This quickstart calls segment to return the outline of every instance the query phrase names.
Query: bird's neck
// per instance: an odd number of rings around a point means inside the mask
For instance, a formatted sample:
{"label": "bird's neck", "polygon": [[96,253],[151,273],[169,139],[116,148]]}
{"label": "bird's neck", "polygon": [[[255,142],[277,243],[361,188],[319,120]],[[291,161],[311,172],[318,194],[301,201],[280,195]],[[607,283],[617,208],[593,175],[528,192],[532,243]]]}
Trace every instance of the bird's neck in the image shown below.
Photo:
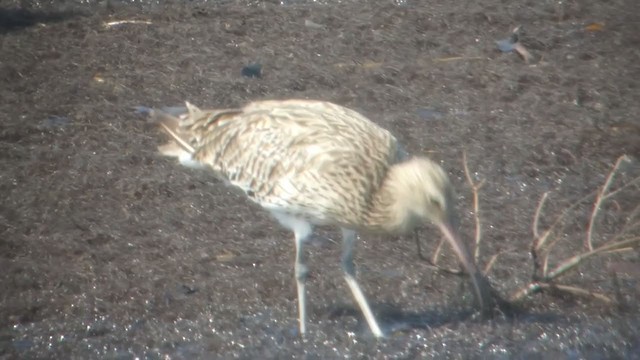
{"label": "bird's neck", "polygon": [[399,234],[405,233],[411,230],[416,224],[417,220],[407,205],[415,195],[412,192],[412,187],[407,184],[406,164],[396,164],[389,169],[386,176],[378,190],[373,196],[367,215],[364,220],[364,228],[369,231]]}

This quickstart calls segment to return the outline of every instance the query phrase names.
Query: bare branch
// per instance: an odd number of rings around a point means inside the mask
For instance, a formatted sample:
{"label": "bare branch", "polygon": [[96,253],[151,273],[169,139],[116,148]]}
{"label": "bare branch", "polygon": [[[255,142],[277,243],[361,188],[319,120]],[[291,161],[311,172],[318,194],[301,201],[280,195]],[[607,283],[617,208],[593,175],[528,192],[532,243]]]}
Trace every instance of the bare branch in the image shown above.
{"label": "bare branch", "polygon": [[[627,213],[622,225],[615,234],[608,236],[608,241],[600,242],[599,246],[594,245],[595,224],[598,219],[601,208],[607,200],[613,200],[621,212],[624,208],[612,198],[624,190],[640,183],[640,176],[633,178],[611,191],[615,177],[620,171],[624,163],[632,160],[627,156],[621,156],[617,160],[607,176],[604,185],[565,208],[545,231],[540,230],[540,221],[550,193],[546,191],[539,201],[535,211],[532,226],[533,239],[530,250],[534,265],[533,278],[531,282],[511,295],[512,300],[517,301],[537,292],[547,289],[558,290],[576,295],[592,297],[608,303],[613,301],[611,297],[574,286],[557,284],[556,280],[595,256],[617,253],[640,248],[640,204],[632,206]],[[574,214],[574,210],[588,199],[595,196],[585,231],[585,250],[578,254],[561,260],[552,264],[551,257],[554,249],[564,238],[560,232],[567,223],[567,218]]]}
{"label": "bare branch", "polygon": [[490,272],[497,259],[500,254],[501,253],[497,253],[493,255],[487,265],[486,265],[483,273],[486,275]]}
{"label": "bare branch", "polygon": [[534,235],[534,241],[533,249],[538,248],[537,244],[538,242],[536,241],[540,238],[539,231],[539,221],[542,209],[550,192],[551,191],[546,191],[543,195],[539,201],[538,205],[536,209],[534,217],[534,221],[532,225],[532,231]]}
{"label": "bare branch", "polygon": [[549,258],[552,252],[552,250],[562,239],[563,238],[558,237],[548,245],[544,250],[544,262],[542,270],[542,278],[546,277],[548,273],[549,267]]}
{"label": "bare branch", "polygon": [[468,167],[468,163],[466,153],[466,151],[463,151],[463,166],[465,174],[467,181],[471,188],[473,193],[473,208],[475,224],[475,230],[474,253],[474,259],[477,263],[479,258],[480,252],[480,247],[482,232],[481,223],[479,215],[479,191],[484,184],[484,180],[480,181],[479,183],[475,183],[472,178]]}
{"label": "bare branch", "polygon": [[541,212],[550,192],[548,191],[543,194],[539,202],[535,212],[534,219],[532,226],[532,231],[534,236],[532,242],[530,252],[533,262],[533,276],[536,280],[541,267],[538,251],[539,246],[541,239],[539,232],[539,223]]}
{"label": "bare branch", "polygon": [[634,179],[625,184],[619,188],[615,190],[608,193],[605,197],[603,201],[613,197],[619,192],[620,192],[630,186],[633,185],[640,183],[640,177],[638,177]]}
{"label": "bare branch", "polygon": [[441,252],[445,239],[443,238],[442,238],[439,243],[435,250],[433,256],[432,254],[431,264],[437,266],[439,256]]}
{"label": "bare branch", "polygon": [[604,253],[640,244],[640,236],[623,241],[615,242],[611,242],[591,251],[579,254],[567,259],[561,263],[545,276],[544,279],[548,281],[556,278],[577,266],[587,259],[595,255]]}
{"label": "bare branch", "polygon": [[635,250],[635,247],[625,247],[621,248],[610,250],[603,252],[605,254],[621,253]]}
{"label": "bare branch", "polygon": [[596,191],[592,191],[592,192],[584,196],[578,200],[568,207],[564,209],[561,215],[557,217],[551,226],[540,236],[540,240],[538,242],[536,250],[538,250],[545,245],[548,238],[558,225],[567,217],[569,213],[573,210],[579,205],[588,199],[596,194]]}
{"label": "bare branch", "polygon": [[[621,190],[622,188],[618,189],[612,193],[608,193],[609,190],[613,181],[614,176],[617,172],[620,166],[623,161],[630,162],[630,158],[625,155],[619,157],[616,162],[612,169],[609,173],[605,182],[598,193],[595,201],[593,205],[593,209],[589,221],[586,236],[585,244],[588,250],[593,251],[593,231],[595,224],[596,219],[600,209],[602,202],[607,199],[609,195],[614,194]],[[626,186],[630,184],[626,184]]]}
{"label": "bare branch", "polygon": [[437,264],[437,263],[441,249],[445,240],[443,237],[438,245],[434,254],[431,259],[428,259],[422,255],[420,241],[417,230],[415,233],[414,231],[415,240],[417,245],[418,255],[419,258],[427,263],[427,267],[431,268],[433,270],[441,271],[447,273],[455,275],[461,275],[464,273],[459,269],[453,269],[444,267]]}
{"label": "bare branch", "polygon": [[427,262],[426,266],[431,269],[453,275],[461,275],[465,274],[464,272],[458,269],[456,269],[445,267],[429,262]]}
{"label": "bare branch", "polygon": [[612,303],[613,301],[611,298],[603,294],[572,286],[539,282],[533,282],[516,293],[510,298],[510,301],[520,301],[526,297],[545,289],[551,289],[566,292],[574,295],[590,297],[600,300],[606,303]]}
{"label": "bare branch", "polygon": [[602,301],[606,303],[611,303],[614,301],[607,296],[603,294],[594,292],[584,289],[572,286],[563,285],[555,284],[544,284],[543,287],[546,288],[551,288],[555,290],[559,290],[575,295],[581,296],[592,297]]}
{"label": "bare branch", "polygon": [[542,268],[542,277],[545,278],[547,277],[549,265],[549,252],[547,252],[547,254],[544,259],[544,262]]}

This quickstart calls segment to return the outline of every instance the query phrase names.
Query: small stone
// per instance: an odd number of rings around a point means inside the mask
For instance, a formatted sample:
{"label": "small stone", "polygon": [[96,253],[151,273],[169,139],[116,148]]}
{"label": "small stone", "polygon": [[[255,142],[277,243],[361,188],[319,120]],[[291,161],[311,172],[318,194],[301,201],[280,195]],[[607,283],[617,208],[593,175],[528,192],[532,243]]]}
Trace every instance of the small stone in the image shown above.
{"label": "small stone", "polygon": [[261,78],[262,74],[261,73],[262,66],[258,63],[254,63],[248,65],[243,68],[241,72],[242,76],[252,78]]}

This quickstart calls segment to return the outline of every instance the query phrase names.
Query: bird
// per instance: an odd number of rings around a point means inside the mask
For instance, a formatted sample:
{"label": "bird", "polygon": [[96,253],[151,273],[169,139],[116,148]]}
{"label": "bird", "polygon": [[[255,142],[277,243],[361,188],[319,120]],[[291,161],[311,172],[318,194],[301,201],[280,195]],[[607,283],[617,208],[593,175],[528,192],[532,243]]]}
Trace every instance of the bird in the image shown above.
{"label": "bird", "polygon": [[187,167],[206,169],[229,185],[241,189],[247,197],[268,211],[285,228],[293,232],[295,247],[294,271],[297,291],[299,334],[305,336],[307,320],[305,283],[309,272],[303,247],[316,226],[334,226],[340,228],[342,235],[341,265],[345,280],[373,335],[379,339],[386,335],[373,313],[366,297],[357,281],[353,256],[358,233],[408,234],[424,223],[436,224],[452,247],[471,280],[477,302],[483,310],[492,306],[494,293],[489,282],[479,270],[464,243],[458,235],[453,187],[443,167],[426,157],[410,157],[392,134],[357,111],[327,101],[298,99],[252,101],[239,108],[201,109],[187,101],[183,113],[153,109],[149,112],[150,120],[169,135],[169,142],[157,148],[162,155],[174,158]]}

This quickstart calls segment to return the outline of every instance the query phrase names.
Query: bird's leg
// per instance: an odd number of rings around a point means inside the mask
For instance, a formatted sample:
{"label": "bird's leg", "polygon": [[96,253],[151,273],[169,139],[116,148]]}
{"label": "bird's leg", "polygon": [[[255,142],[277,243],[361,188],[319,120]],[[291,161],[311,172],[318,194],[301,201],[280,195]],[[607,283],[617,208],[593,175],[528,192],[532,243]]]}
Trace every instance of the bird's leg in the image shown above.
{"label": "bird's leg", "polygon": [[345,279],[366,320],[373,334],[379,338],[385,336],[378,324],[362,291],[355,278],[355,267],[353,261],[353,253],[356,237],[355,231],[342,228],[343,242],[342,265],[343,268]]}
{"label": "bird's leg", "polygon": [[275,218],[284,226],[294,232],[295,243],[296,249],[294,269],[297,288],[299,317],[299,325],[300,335],[303,336],[306,331],[306,320],[307,316],[306,309],[306,301],[305,284],[308,273],[308,267],[306,266],[303,248],[305,242],[313,232],[313,226],[306,220],[280,212],[272,212]]}
{"label": "bird's leg", "polygon": [[294,229],[296,249],[295,262],[295,276],[297,287],[298,306],[299,314],[299,326],[300,334],[304,335],[306,331],[306,321],[307,317],[306,308],[306,298],[305,285],[308,273],[308,269],[305,258],[303,246],[306,239],[312,232],[311,227],[309,225]]}

